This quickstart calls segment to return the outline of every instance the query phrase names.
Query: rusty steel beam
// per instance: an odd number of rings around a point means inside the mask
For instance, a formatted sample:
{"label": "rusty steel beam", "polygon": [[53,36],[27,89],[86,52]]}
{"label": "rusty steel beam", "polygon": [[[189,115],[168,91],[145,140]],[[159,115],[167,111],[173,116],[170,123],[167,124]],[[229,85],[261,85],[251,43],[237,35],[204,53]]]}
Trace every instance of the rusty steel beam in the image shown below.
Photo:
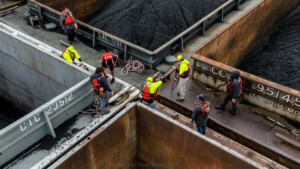
{"label": "rusty steel beam", "polygon": [[[264,79],[243,71],[239,71],[241,72],[241,76],[245,84],[243,89],[241,95],[245,101],[286,117],[294,121],[300,122],[300,91],[295,90],[279,84]],[[212,87],[216,88],[218,84],[219,84],[227,78],[230,77],[231,72],[237,68],[232,67],[197,54],[193,54],[192,58],[194,59],[192,77],[194,79]],[[225,90],[224,86],[221,90]]]}

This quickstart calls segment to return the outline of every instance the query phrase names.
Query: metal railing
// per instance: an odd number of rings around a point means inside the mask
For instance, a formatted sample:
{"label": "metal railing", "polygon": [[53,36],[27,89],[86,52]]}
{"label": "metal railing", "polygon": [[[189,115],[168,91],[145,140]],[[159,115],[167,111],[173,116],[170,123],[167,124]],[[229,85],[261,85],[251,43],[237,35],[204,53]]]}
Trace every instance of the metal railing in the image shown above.
{"label": "metal railing", "polygon": [[[78,20],[77,21],[79,27],[76,32],[81,35],[91,40],[93,45],[99,44],[105,46],[109,48],[114,48],[125,53],[122,59],[126,60],[129,54],[133,56],[149,67],[152,68],[159,64],[165,57],[178,51],[183,51],[184,45],[190,41],[191,39],[200,34],[205,35],[205,31],[212,26],[215,22],[223,22],[224,16],[234,10],[238,9],[241,3],[245,2],[247,0],[230,0],[225,3],[212,12],[178,35],[157,49],[153,51],[148,50],[125,40],[103,31],[87,24]],[[38,14],[39,16],[57,24],[59,24],[59,18],[60,12],[56,10],[42,4],[34,0],[29,0],[28,6],[32,12]]]}

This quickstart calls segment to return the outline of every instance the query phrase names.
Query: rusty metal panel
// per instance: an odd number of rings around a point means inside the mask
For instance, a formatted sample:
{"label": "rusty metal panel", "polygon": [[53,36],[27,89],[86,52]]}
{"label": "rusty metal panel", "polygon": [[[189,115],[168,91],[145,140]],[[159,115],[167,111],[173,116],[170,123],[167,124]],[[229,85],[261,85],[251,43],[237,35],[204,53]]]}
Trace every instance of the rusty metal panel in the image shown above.
{"label": "rusty metal panel", "polygon": [[103,126],[96,131],[67,154],[56,162],[49,168],[142,168],[191,168],[212,169],[239,168],[243,165],[243,168],[263,168],[261,165],[240,154],[228,147],[222,145],[181,124],[175,120],[163,114],[148,107],[141,103],[133,103],[121,112]]}
{"label": "rusty metal panel", "polygon": [[242,15],[234,21],[228,24],[225,19],[226,26],[217,32],[203,44],[198,47],[195,51],[195,53],[199,54],[231,66],[237,66],[243,58],[245,56],[256,46],[257,46],[278,22],[299,6],[300,2],[299,0],[256,0],[251,2],[255,3],[255,5],[249,9]]}
{"label": "rusty metal panel", "polygon": [[[286,117],[290,119],[295,121],[300,122],[300,91],[295,90],[253,75],[246,72],[240,71],[243,82],[243,89],[240,95],[243,100],[268,110]],[[210,59],[200,55],[194,54],[193,57],[194,60],[192,77],[196,80],[215,88],[219,84],[227,78],[230,77],[231,72],[236,69],[232,67]],[[225,90],[224,86],[221,90]]]}
{"label": "rusty metal panel", "polygon": [[71,0],[73,1],[67,0],[50,0],[52,1],[46,0],[35,0],[38,2],[45,5],[58,11],[62,11],[65,8],[69,8],[76,17],[78,19],[84,21],[89,21],[87,20],[91,19],[92,15],[96,13],[100,10],[101,10],[104,5],[109,1],[107,0]]}
{"label": "rusty metal panel", "polygon": [[56,168],[60,169],[73,168],[79,169],[96,168],[106,169],[109,168],[133,168],[136,163],[137,142],[136,121],[136,107],[133,105],[131,105],[118,114],[104,125],[79,144],[71,151],[51,166],[50,168]]}

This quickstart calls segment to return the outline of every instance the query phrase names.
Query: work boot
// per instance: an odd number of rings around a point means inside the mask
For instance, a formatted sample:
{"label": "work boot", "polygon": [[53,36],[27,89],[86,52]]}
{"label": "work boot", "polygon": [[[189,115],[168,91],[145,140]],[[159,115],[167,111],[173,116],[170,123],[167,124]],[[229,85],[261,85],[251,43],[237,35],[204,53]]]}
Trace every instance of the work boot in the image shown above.
{"label": "work boot", "polygon": [[225,107],[221,106],[215,106],[216,109],[221,110],[225,110]]}
{"label": "work boot", "polygon": [[111,85],[112,84],[115,82],[115,78],[114,77],[111,81]]}
{"label": "work boot", "polygon": [[236,111],[231,110],[227,111],[232,114],[234,116],[236,116]]}
{"label": "work boot", "polygon": [[185,100],[182,98],[178,98],[175,100],[180,102]]}
{"label": "work boot", "polygon": [[110,110],[106,108],[105,112],[103,114],[101,111],[101,115],[105,115],[110,113]]}

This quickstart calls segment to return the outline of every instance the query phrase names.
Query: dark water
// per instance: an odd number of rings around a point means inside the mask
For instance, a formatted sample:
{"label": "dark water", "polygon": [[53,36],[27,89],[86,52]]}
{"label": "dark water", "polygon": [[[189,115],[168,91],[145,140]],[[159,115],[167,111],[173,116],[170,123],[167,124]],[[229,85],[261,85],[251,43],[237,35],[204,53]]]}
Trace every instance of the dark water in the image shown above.
{"label": "dark water", "polygon": [[269,80],[295,89],[300,90],[300,6],[298,8],[282,21],[281,21],[277,27],[273,29],[271,33],[265,38],[263,42],[244,59],[239,67],[241,69],[245,71]]}
{"label": "dark water", "polygon": [[8,101],[0,97],[0,129],[2,129],[6,127],[7,126],[20,118],[24,115],[25,115],[25,112],[24,112],[19,109],[14,105]]}
{"label": "dark water", "polygon": [[110,0],[96,16],[88,22],[90,24],[107,32],[150,50],[154,50],[174,37],[220,6],[228,0]]}

